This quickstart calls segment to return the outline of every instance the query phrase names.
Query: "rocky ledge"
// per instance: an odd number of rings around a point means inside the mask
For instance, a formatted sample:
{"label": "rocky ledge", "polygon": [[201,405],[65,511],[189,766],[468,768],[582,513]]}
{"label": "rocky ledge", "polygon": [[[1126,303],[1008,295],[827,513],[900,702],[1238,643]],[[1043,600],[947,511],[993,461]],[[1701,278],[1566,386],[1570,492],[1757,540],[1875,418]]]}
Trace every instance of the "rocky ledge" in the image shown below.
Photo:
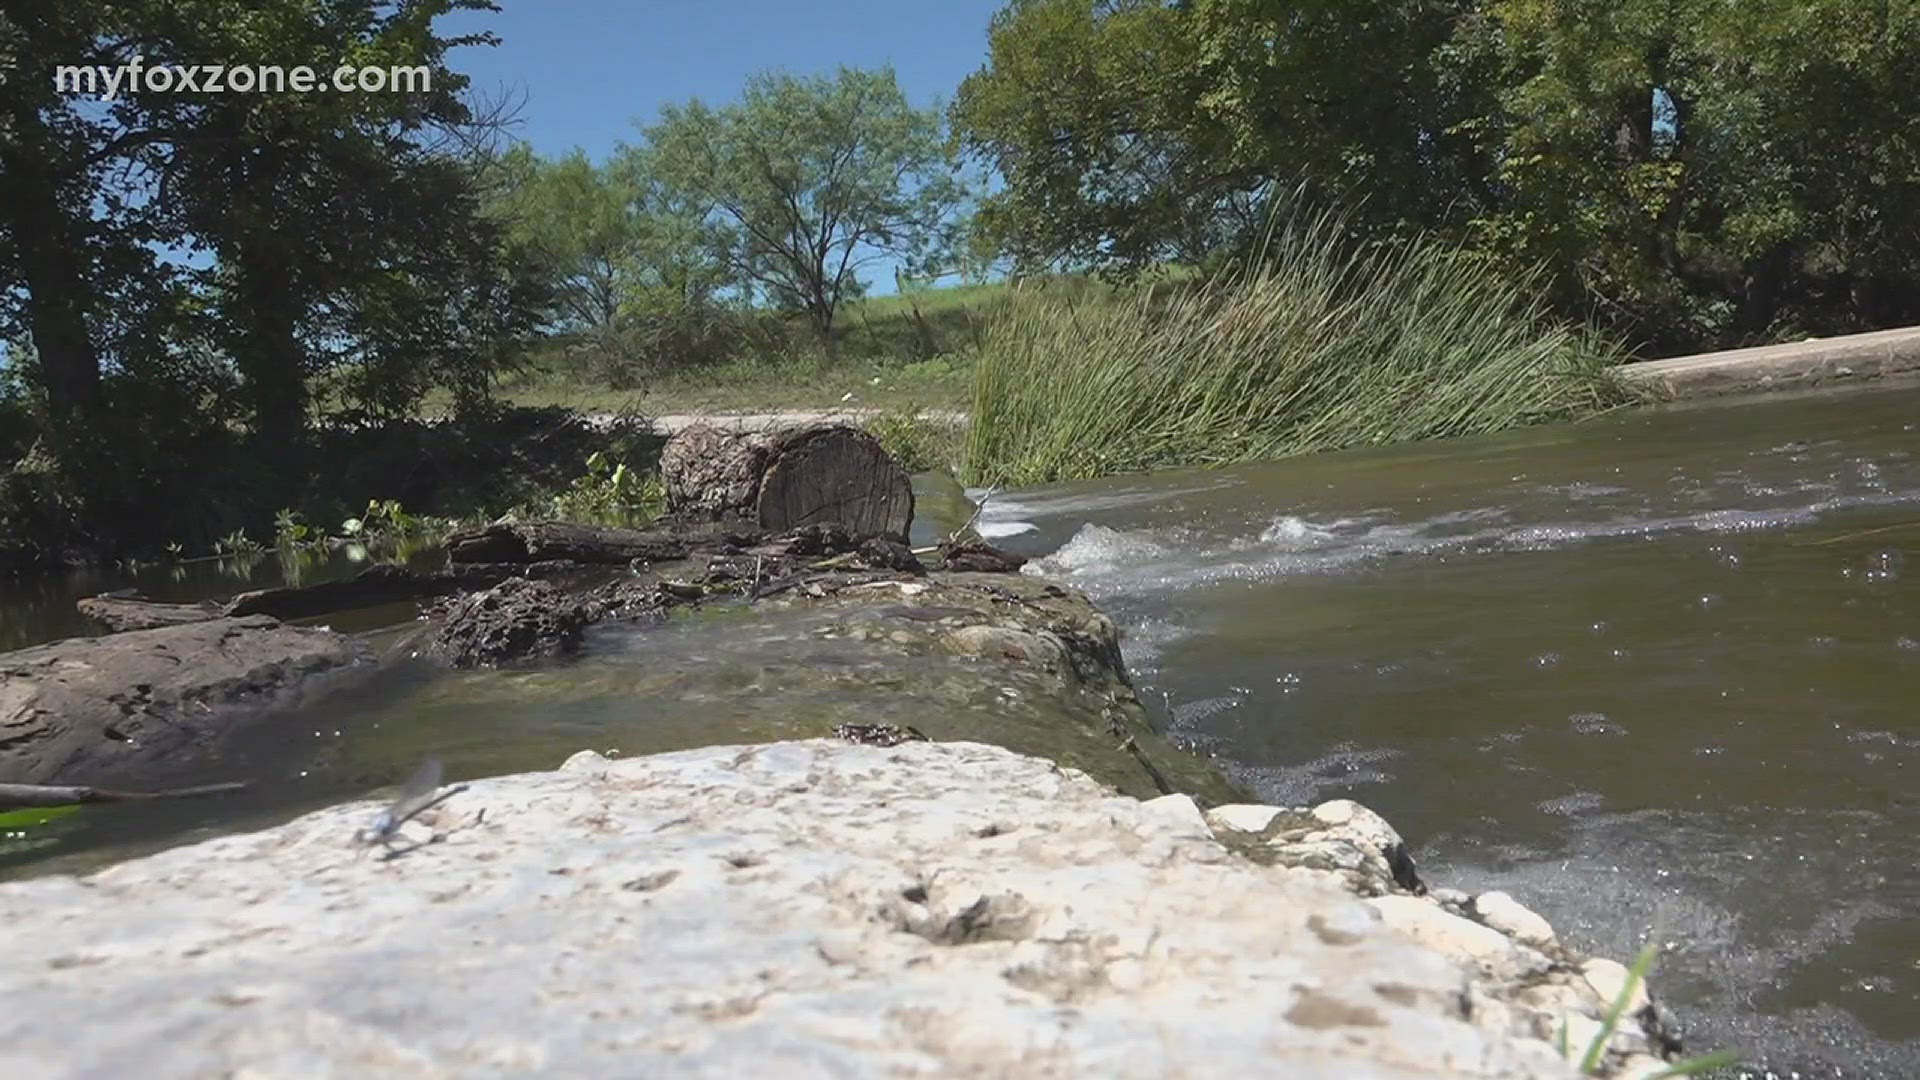
{"label": "rocky ledge", "polygon": [[[326,809],[273,829],[184,847],[85,876],[0,885],[0,919],[9,929],[9,961],[0,971],[0,1074],[43,1077],[117,1074],[136,1061],[142,1076],[556,1075],[1009,1076],[1568,1077],[1592,1036],[1625,971],[1566,951],[1543,921],[1503,896],[1426,895],[1390,826],[1351,802],[1306,809],[1227,805],[1203,815],[1185,795],[1137,801],[1070,769],[983,744],[910,742],[888,747],[813,740],[615,760],[582,752],[556,772],[480,780],[427,812],[389,857],[354,840],[378,810],[371,802]],[[1645,1077],[1661,1071],[1656,1009],[1639,1002],[1610,1040],[1603,1075]]]}

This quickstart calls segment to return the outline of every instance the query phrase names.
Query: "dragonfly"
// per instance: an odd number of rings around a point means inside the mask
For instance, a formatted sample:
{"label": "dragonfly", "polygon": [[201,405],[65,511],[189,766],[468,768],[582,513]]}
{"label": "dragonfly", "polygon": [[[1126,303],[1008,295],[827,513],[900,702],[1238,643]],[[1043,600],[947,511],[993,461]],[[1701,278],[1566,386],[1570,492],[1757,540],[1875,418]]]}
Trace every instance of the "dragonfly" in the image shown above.
{"label": "dragonfly", "polygon": [[362,843],[386,845],[390,850],[399,837],[402,826],[425,811],[468,788],[464,783],[442,791],[443,765],[438,757],[429,757],[418,768],[393,801],[375,820],[372,825],[356,834]]}

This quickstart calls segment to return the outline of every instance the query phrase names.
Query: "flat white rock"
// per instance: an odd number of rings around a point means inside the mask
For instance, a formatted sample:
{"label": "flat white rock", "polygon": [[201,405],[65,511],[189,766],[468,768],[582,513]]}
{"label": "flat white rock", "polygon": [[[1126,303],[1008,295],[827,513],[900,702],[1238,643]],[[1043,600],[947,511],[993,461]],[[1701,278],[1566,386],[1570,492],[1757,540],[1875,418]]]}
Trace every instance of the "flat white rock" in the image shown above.
{"label": "flat white rock", "polygon": [[[1283,1076],[1294,1078],[1572,1077],[1547,1041],[1462,1013],[1463,989],[1477,977],[1450,955],[1396,932],[1450,921],[1454,935],[1500,935],[1410,896],[1359,902],[1320,873],[1254,865],[1193,828],[1192,804],[1119,798],[1080,774],[985,745],[911,743],[888,749],[812,740],[617,760],[579,755],[562,771],[481,780],[434,811],[445,839],[384,862],[351,841],[378,809],[365,802],[127,862],[83,879],[59,877],[0,885],[8,957],[0,972],[0,1075],[25,1077],[856,1076]],[[1431,916],[1378,918],[1416,903]]]}

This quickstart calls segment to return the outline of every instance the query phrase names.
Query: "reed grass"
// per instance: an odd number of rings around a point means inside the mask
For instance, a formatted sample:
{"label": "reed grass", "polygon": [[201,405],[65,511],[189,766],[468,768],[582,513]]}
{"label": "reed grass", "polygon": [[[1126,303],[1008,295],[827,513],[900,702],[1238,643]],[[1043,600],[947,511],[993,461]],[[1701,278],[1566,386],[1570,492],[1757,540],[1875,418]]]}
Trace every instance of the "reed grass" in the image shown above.
{"label": "reed grass", "polygon": [[1624,350],[1589,329],[1551,318],[1530,280],[1514,278],[1460,247],[1428,239],[1356,245],[1338,212],[1300,214],[1277,225],[1262,249],[1237,268],[1188,288],[1072,294],[1016,290],[984,332],[975,368],[965,475],[970,482],[1016,486],[1180,466],[1211,466],[1365,445],[1464,435],[1588,415],[1633,400],[1609,369],[1626,358]]}

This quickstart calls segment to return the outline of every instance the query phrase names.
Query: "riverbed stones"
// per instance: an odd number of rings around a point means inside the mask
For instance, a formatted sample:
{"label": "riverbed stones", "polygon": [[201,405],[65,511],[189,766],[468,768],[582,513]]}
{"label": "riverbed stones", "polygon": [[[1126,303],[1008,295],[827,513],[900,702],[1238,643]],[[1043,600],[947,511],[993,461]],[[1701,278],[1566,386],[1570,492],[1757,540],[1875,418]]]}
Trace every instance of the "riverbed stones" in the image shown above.
{"label": "riverbed stones", "polygon": [[[1127,794],[1147,799],[1170,792],[1190,793],[1206,807],[1244,801],[1247,795],[1202,757],[1183,751],[1155,731],[1124,670],[1117,626],[1082,594],[1031,576],[996,572],[937,572],[924,576],[828,573],[815,580],[816,594],[791,589],[753,605],[782,619],[811,620],[816,636],[860,642],[858,680],[832,669],[794,669],[784,675],[796,695],[815,677],[835,680],[840,703],[832,713],[782,717],[782,737],[825,735],[852,710],[860,721],[913,725],[934,740],[991,742],[1088,773]],[[886,688],[850,704],[845,696],[858,682]]]}
{"label": "riverbed stones", "polygon": [[[1447,887],[1428,888],[1411,871],[1411,860],[1397,831],[1378,814],[1351,800],[1334,800],[1309,809],[1233,803],[1207,810],[1205,820],[1224,844],[1256,861],[1322,875],[1365,900],[1374,917],[1399,932],[1478,971],[1475,1008],[1557,1044],[1559,1031],[1595,1033],[1627,981],[1626,967],[1605,958],[1586,959],[1570,954],[1547,921],[1502,891],[1472,895]],[[1608,1041],[1610,1068],[1624,1069],[1627,1061],[1659,1060],[1657,1050],[1677,1049],[1678,1039],[1643,987],[1638,987],[1627,1007],[1625,1018]],[[1585,1052],[1588,1043],[1574,1037],[1573,1058]]]}
{"label": "riverbed stones", "polygon": [[1480,963],[1490,972],[1511,973],[1525,966],[1538,970],[1547,967],[1545,958],[1533,959],[1518,952],[1515,941],[1491,927],[1450,913],[1422,898],[1406,895],[1386,895],[1369,898],[1369,902],[1388,925],[1429,947],[1456,958]]}
{"label": "riverbed stones", "polygon": [[[1625,965],[1611,959],[1596,956],[1582,964],[1580,969],[1584,978],[1593,991],[1604,1001],[1611,1003],[1619,1000],[1629,983],[1631,975]],[[1637,1014],[1649,1006],[1650,1000],[1644,983],[1635,981],[1632,994],[1628,1000],[1626,1007],[1628,1013]]]}
{"label": "riverbed stones", "polygon": [[1261,833],[1282,812],[1281,808],[1256,804],[1231,804],[1214,808],[1207,812],[1207,820],[1216,828],[1247,833]]}
{"label": "riverbed stones", "polygon": [[1258,861],[1338,874],[1354,892],[1368,896],[1383,895],[1397,891],[1423,892],[1425,887],[1418,876],[1406,844],[1393,827],[1373,811],[1349,800],[1334,800],[1306,810],[1242,804],[1215,808],[1209,819],[1237,848]]}
{"label": "riverbed stones", "polygon": [[1503,891],[1490,891],[1479,894],[1473,901],[1474,914],[1485,924],[1515,939],[1537,947],[1549,946],[1556,940],[1552,927],[1545,919],[1519,903]]}
{"label": "riverbed stones", "polygon": [[1362,902],[1329,874],[1249,862],[1217,839],[1189,801],[1128,799],[1068,768],[981,744],[911,742],[888,748],[813,740],[619,759],[577,754],[563,771],[480,780],[435,810],[441,840],[389,861],[369,857],[351,838],[379,809],[363,802],[308,815],[273,829],[183,847],[91,874],[0,885],[0,918],[11,935],[0,995],[32,1006],[0,1013],[0,1075],[66,1077],[138,1069],[142,1077],[514,1074],[690,1076],[1282,1076],[1304,1078],[1573,1077],[1515,984],[1403,933],[1381,909],[1438,906],[1406,893]]}

